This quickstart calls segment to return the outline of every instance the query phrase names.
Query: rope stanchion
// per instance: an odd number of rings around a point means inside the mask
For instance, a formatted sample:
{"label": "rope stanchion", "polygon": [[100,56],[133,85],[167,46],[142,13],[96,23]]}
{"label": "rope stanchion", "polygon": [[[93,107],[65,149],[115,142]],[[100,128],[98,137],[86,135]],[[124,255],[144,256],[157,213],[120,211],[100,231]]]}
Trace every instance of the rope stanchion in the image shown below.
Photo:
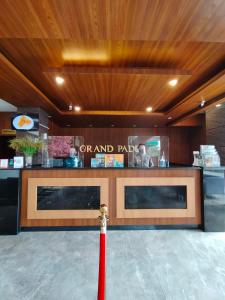
{"label": "rope stanchion", "polygon": [[99,268],[98,287],[98,300],[105,300],[106,298],[105,294],[106,292],[106,238],[107,222],[108,218],[107,214],[108,210],[106,205],[102,204],[100,207],[100,211],[101,215],[99,216],[100,224],[100,241],[99,260]]}

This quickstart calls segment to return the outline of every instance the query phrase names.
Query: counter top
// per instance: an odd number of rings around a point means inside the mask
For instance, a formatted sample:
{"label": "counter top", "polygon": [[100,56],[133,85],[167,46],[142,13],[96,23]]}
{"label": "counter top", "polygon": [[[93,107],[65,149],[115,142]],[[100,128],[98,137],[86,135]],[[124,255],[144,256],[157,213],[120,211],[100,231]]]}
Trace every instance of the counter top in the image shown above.
{"label": "counter top", "polygon": [[176,165],[178,166],[173,166],[162,168],[164,167],[160,167],[142,168],[132,167],[114,168],[93,168],[89,167],[79,168],[75,168],[55,167],[51,168],[35,167],[29,168],[13,169],[15,168],[0,169],[0,172],[6,170],[69,170],[81,170],[79,171],[86,170],[157,170],[176,169],[201,169],[201,167],[186,166],[182,166]]}

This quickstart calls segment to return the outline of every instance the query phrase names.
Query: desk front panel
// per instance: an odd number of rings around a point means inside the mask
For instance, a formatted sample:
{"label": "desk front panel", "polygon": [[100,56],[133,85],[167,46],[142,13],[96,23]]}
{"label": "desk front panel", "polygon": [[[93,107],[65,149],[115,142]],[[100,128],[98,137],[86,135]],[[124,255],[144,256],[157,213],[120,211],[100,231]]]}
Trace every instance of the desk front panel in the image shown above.
{"label": "desk front panel", "polygon": [[[94,226],[99,225],[97,218],[99,214],[96,205],[103,203],[107,204],[109,209],[109,225],[163,225],[190,224],[197,225],[201,224],[201,193],[200,170],[193,168],[169,168],[165,169],[68,169],[22,170],[22,196],[21,219],[21,226],[26,227],[53,226]],[[50,196],[55,188],[55,198]],[[70,194],[74,192],[74,197]]]}

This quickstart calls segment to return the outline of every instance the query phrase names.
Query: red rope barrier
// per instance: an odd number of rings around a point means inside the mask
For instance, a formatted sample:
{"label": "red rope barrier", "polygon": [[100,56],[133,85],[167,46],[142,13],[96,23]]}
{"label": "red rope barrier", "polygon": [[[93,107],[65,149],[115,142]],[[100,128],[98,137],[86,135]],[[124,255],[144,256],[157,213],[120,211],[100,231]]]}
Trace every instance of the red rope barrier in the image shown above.
{"label": "red rope barrier", "polygon": [[106,298],[105,294],[106,290],[106,230],[107,224],[106,226],[107,218],[107,214],[106,216],[107,210],[107,209],[106,205],[102,204],[100,208],[101,215],[99,218],[101,223],[100,240],[99,260],[99,268],[98,287],[98,300],[105,300]]}
{"label": "red rope barrier", "polygon": [[106,239],[106,235],[105,233],[101,233],[100,236],[100,245],[99,264],[99,269],[98,288],[98,300],[105,300],[105,296],[106,278]]}

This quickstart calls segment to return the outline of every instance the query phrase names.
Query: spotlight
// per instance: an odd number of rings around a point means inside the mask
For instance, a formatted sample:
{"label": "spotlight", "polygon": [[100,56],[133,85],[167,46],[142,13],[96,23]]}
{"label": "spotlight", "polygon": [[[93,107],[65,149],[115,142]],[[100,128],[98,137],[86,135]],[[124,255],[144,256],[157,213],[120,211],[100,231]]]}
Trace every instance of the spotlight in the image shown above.
{"label": "spotlight", "polygon": [[79,106],[75,106],[74,109],[77,113],[78,112],[81,110],[81,107]]}
{"label": "spotlight", "polygon": [[147,107],[146,110],[146,112],[152,112],[152,107]]}
{"label": "spotlight", "polygon": [[200,104],[200,107],[204,107],[206,101],[204,100],[202,100]]}
{"label": "spotlight", "polygon": [[64,82],[64,78],[63,78],[59,76],[58,75],[55,79],[55,80],[58,85],[62,85]]}
{"label": "spotlight", "polygon": [[167,83],[172,87],[173,87],[177,85],[178,81],[177,79],[172,79],[174,80],[171,80]]}

